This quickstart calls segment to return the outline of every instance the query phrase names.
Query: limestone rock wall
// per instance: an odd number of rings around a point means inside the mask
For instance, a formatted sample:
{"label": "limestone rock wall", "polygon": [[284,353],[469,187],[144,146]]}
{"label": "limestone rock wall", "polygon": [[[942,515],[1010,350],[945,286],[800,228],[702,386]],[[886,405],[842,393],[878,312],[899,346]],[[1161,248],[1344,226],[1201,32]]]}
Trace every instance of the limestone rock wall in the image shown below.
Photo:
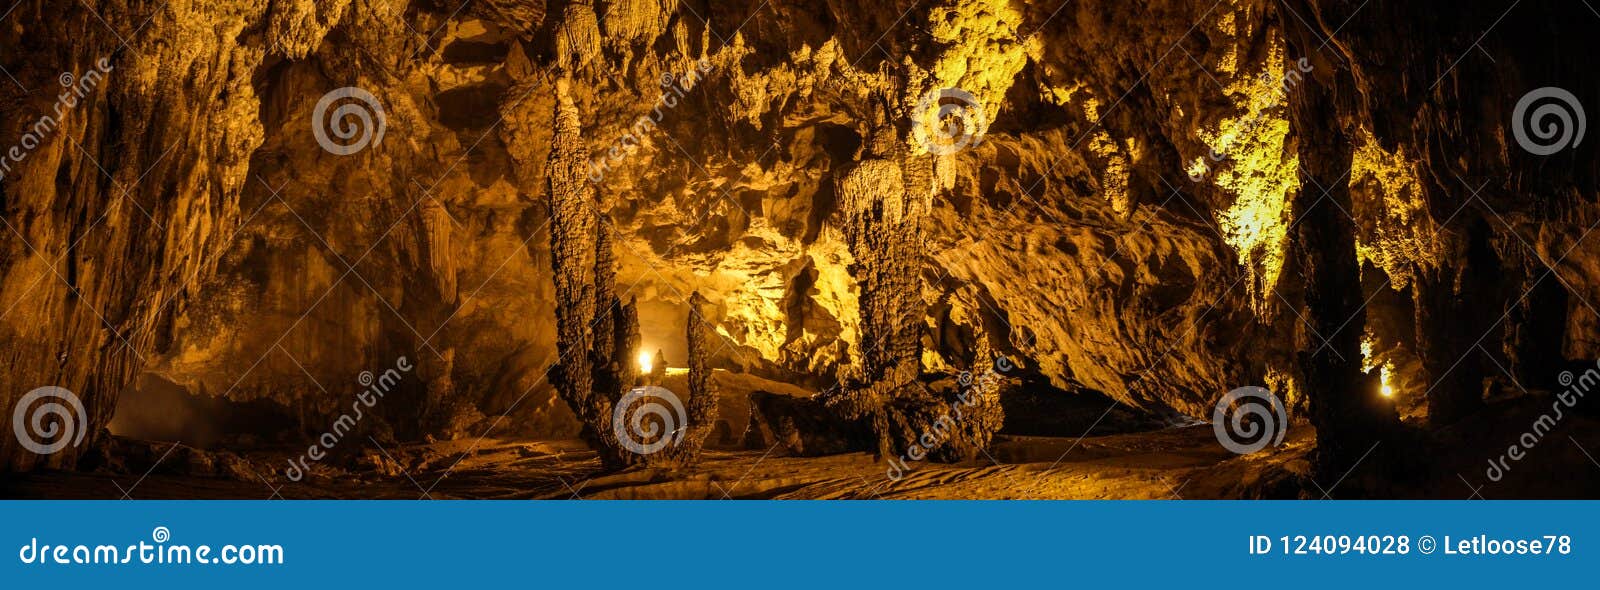
{"label": "limestone rock wall", "polygon": [[[1519,150],[1504,121],[1526,89],[1555,84],[1597,105],[1594,78],[1578,76],[1594,42],[1567,37],[1541,46],[1542,9],[1587,19],[1580,6],[1519,6],[1481,42],[1495,60],[1464,57],[1504,8],[1473,3],[1452,12],[1389,3],[1241,0],[896,2],[629,0],[360,1],[25,0],[0,22],[0,150],[19,145],[60,98],[64,72],[82,82],[102,57],[110,69],[4,170],[0,183],[0,399],[7,408],[32,388],[57,384],[81,396],[93,437],[141,373],[154,373],[196,395],[274,402],[311,432],[358,390],[360,377],[406,356],[418,364],[378,415],[394,437],[474,437],[491,430],[566,437],[578,427],[545,378],[557,352],[546,167],[552,143],[555,73],[569,76],[599,210],[615,223],[616,295],[637,300],[643,347],[683,364],[689,293],[701,292],[714,343],[711,363],[827,388],[863,362],[853,352],[864,331],[838,182],[883,117],[914,140],[911,123],[940,124],[920,102],[931,91],[958,87],[983,109],[982,139],[942,155],[905,181],[929,188],[923,225],[921,363],[928,370],[965,370],[993,351],[1065,390],[1094,389],[1139,409],[1204,417],[1220,393],[1244,384],[1267,384],[1303,411],[1307,392],[1296,353],[1332,338],[1305,320],[1307,285],[1290,253],[1296,197],[1308,188],[1289,99],[1310,82],[1289,39],[1313,30],[1321,66],[1347,72],[1353,91],[1329,109],[1355,145],[1349,175],[1315,173],[1316,182],[1349,182],[1362,291],[1381,327],[1356,326],[1377,361],[1408,369],[1395,380],[1418,411],[1456,415],[1500,368],[1532,382],[1551,379],[1560,360],[1594,357],[1600,324],[1590,309],[1600,277],[1585,229],[1594,221],[1595,141],[1547,158]],[[322,146],[313,130],[320,100],[343,87],[364,89],[381,110],[382,137],[345,156]],[[0,459],[9,469],[71,465],[73,452],[39,456],[2,437]],[[1486,352],[1453,371],[1452,362],[1479,347]],[[1421,399],[1439,377],[1449,391]]]}

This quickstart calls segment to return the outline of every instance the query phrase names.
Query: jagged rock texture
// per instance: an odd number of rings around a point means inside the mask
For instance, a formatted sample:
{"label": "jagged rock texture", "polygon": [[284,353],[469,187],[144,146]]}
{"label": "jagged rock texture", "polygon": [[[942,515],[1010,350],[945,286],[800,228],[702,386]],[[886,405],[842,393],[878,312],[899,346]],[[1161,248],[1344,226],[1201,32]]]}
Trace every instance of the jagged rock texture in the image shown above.
{"label": "jagged rock texture", "polygon": [[926,185],[925,176],[913,174],[908,184],[906,172],[928,158],[906,158],[891,128],[880,125],[863,160],[838,179],[836,188],[845,216],[845,236],[855,263],[852,269],[858,283],[861,338],[857,347],[861,366],[847,381],[808,400],[779,400],[764,392],[755,394],[746,446],[760,446],[770,439],[796,454],[836,452],[843,450],[872,450],[882,458],[910,452],[935,460],[956,461],[976,458],[1003,424],[1003,413],[996,391],[952,387],[948,380],[934,384],[935,390],[922,382],[920,319],[926,315],[919,273],[926,253],[921,224],[927,204],[918,190]]}
{"label": "jagged rock texture", "polygon": [[[795,0],[704,2],[491,0],[456,7],[445,2],[25,0],[0,21],[0,147],[10,149],[57,101],[63,71],[82,76],[103,56],[115,67],[0,182],[0,403],[47,384],[69,388],[82,397],[94,438],[141,375],[159,376],[196,395],[270,404],[309,431],[349,399],[359,372],[413,357],[420,368],[379,415],[398,435],[577,434],[579,423],[543,377],[557,354],[556,303],[547,170],[557,98],[550,72],[565,66],[583,135],[563,148],[577,183],[646,115],[654,122],[596,188],[594,216],[613,220],[617,298],[637,301],[641,345],[678,357],[689,293],[706,296],[705,319],[727,338],[713,364],[825,387],[863,366],[861,300],[839,184],[884,118],[905,124],[916,98],[937,87],[961,87],[983,100],[992,121],[984,140],[901,182],[928,185],[918,368],[933,374],[981,364],[974,352],[987,345],[1067,392],[1092,389],[1140,410],[1205,417],[1222,391],[1263,383],[1287,397],[1296,415],[1329,424],[1310,399],[1370,395],[1370,383],[1337,366],[1338,383],[1312,383],[1299,354],[1330,339],[1345,358],[1351,331],[1373,344],[1370,360],[1394,365],[1397,409],[1442,424],[1478,410],[1484,395],[1554,387],[1561,367],[1600,355],[1600,246],[1595,245],[1596,141],[1545,157],[1524,152],[1509,134],[1509,116],[1521,95],[1542,85],[1567,88],[1594,111],[1600,83],[1586,72],[1600,35],[1552,35],[1554,25],[1595,18],[1582,3],[1376,3],[1336,0],[890,2],[869,4]],[[322,94],[347,85],[371,90],[388,114],[386,139],[356,155],[333,156],[312,139],[311,112]],[[1347,185],[1364,327],[1306,297],[1313,287],[1344,302],[1352,295],[1344,232],[1296,253],[1297,219],[1322,192],[1308,181]],[[71,467],[82,447],[40,458],[0,436],[3,468]],[[1349,174],[1306,145],[1316,126],[1342,131],[1328,152],[1350,160]],[[1302,54],[1316,54],[1317,72],[1279,97],[1274,88]],[[1332,79],[1345,86],[1321,107],[1296,113],[1304,91]],[[708,74],[666,102],[662,76],[700,69]]]}
{"label": "jagged rock texture", "polygon": [[684,402],[684,416],[677,417],[683,423],[672,425],[682,432],[668,432],[663,436],[676,437],[676,441],[657,452],[642,457],[643,463],[651,467],[679,468],[692,465],[698,460],[709,436],[717,423],[718,411],[718,394],[709,363],[712,347],[721,340],[700,314],[700,308],[706,305],[705,298],[694,292],[689,299],[688,327],[686,331],[688,358],[687,398]]}
{"label": "jagged rock texture", "polygon": [[636,348],[638,323],[631,304],[623,305],[614,291],[614,275],[609,226],[600,219],[594,190],[587,178],[579,115],[571,97],[569,80],[561,78],[556,85],[557,100],[553,118],[554,137],[548,163],[552,264],[555,281],[558,360],[550,371],[557,390],[583,425],[582,435],[609,469],[623,467],[639,462],[639,456],[620,444],[613,425],[613,410],[623,392],[633,382],[632,355]]}

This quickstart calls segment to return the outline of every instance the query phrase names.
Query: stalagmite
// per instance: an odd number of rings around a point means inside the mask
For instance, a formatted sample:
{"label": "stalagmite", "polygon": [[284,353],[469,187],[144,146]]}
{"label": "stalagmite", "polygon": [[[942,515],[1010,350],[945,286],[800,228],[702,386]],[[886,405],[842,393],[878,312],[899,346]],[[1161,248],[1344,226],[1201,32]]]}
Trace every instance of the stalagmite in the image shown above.
{"label": "stalagmite", "polygon": [[759,392],[751,397],[752,418],[745,445],[782,443],[794,454],[822,454],[847,449],[870,450],[885,458],[906,455],[940,461],[957,461],[977,457],[1004,421],[996,387],[971,388],[972,380],[921,374],[921,328],[925,312],[920,274],[925,247],[920,222],[928,204],[921,194],[932,189],[926,156],[914,160],[897,144],[892,126],[880,125],[861,161],[839,178],[836,189],[845,215],[844,235],[856,262],[853,270],[858,284],[862,336],[857,345],[861,365],[846,382],[809,400],[790,400]]}
{"label": "stalagmite", "polygon": [[[679,467],[692,464],[698,460],[706,440],[716,424],[718,415],[717,390],[712,378],[710,363],[713,345],[719,340],[713,327],[703,318],[702,311],[707,301],[697,292],[690,295],[690,309],[686,331],[689,369],[687,399],[684,403],[685,413],[677,427],[681,429],[680,438],[674,445],[645,459],[646,465],[662,467]],[[665,360],[658,354],[654,369],[664,372]]]}
{"label": "stalagmite", "polygon": [[[559,359],[551,370],[551,381],[583,426],[582,436],[599,454],[603,464],[612,469],[632,464],[635,456],[619,446],[611,426],[613,405],[620,394],[618,373],[627,369],[606,367],[616,348],[617,338],[614,330],[595,331],[596,319],[611,318],[616,296],[610,291],[610,269],[602,270],[601,261],[610,262],[609,252],[601,253],[602,236],[593,185],[586,179],[587,151],[582,139],[579,116],[565,79],[557,81],[554,132],[548,166],[552,264],[557,297],[556,311]],[[601,291],[610,299],[601,310]]]}
{"label": "stalagmite", "polygon": [[859,302],[863,335],[857,345],[861,365],[852,383],[824,397],[824,404],[849,421],[865,421],[878,438],[877,450],[883,455],[893,455],[896,446],[888,434],[892,420],[887,411],[889,402],[913,385],[919,371],[919,329],[922,318],[919,280],[921,238],[918,217],[921,209],[908,198],[899,162],[891,159],[896,152],[892,129],[882,128],[873,136],[869,154],[839,179],[836,188],[846,220],[844,232],[855,262],[854,272],[860,289]]}
{"label": "stalagmite", "polygon": [[[678,467],[694,462],[715,421],[716,406],[703,356],[708,328],[694,311],[689,327],[691,367],[700,366],[699,372],[691,371],[692,390],[686,416],[676,415],[676,400],[628,396],[635,407],[618,407],[625,391],[639,384],[640,368],[635,360],[640,347],[637,300],[621,301],[615,289],[616,263],[610,221],[599,211],[594,188],[585,175],[586,162],[577,110],[564,80],[557,84],[556,124],[549,164],[551,211],[552,262],[556,279],[559,362],[551,374],[563,398],[582,422],[584,439],[599,453],[603,466],[614,469],[635,465]],[[647,441],[635,440],[645,433],[631,431],[640,417],[661,421],[668,429]],[[660,383],[665,371],[665,358],[657,358],[650,386]],[[650,413],[658,410],[667,411],[665,417]]]}
{"label": "stalagmite", "polygon": [[632,358],[639,342],[636,302],[621,302],[615,291],[615,254],[612,246],[613,228],[604,214],[599,214],[595,250],[595,290],[597,306],[596,314],[589,327],[595,336],[591,356],[595,378],[594,387],[601,391],[620,390],[633,385],[638,369]]}
{"label": "stalagmite", "polygon": [[[0,469],[50,486],[66,470],[143,475],[128,447],[225,449],[258,458],[321,436],[331,423],[353,435],[308,478],[342,477],[376,453],[385,479],[438,471],[473,439],[504,440],[509,469],[569,477],[573,470],[663,468],[650,493],[695,493],[729,461],[753,463],[764,494],[794,478],[767,470],[858,463],[859,456],[807,462],[783,456],[867,452],[887,461],[1038,461],[1041,436],[1075,439],[1208,419],[1226,391],[1260,384],[1285,406],[1285,442],[1215,471],[1263,476],[1239,494],[1297,495],[1342,481],[1338,496],[1379,495],[1413,457],[1445,484],[1398,486],[1417,494],[1500,477],[1472,471],[1538,423],[1541,462],[1560,455],[1587,467],[1596,394],[1575,398],[1600,378],[1600,144],[1592,135],[1600,84],[1575,57],[1600,53],[1600,39],[1566,27],[1595,17],[1583,3],[1460,3],[1447,12],[1419,3],[1344,0],[1083,2],[983,0],[881,3],[628,0],[397,2],[158,2],[25,2],[0,21],[0,324]],[[402,358],[413,364],[353,426],[340,423],[361,383]],[[465,485],[457,471],[438,495],[498,493],[504,485]],[[583,437],[551,472],[541,444]],[[741,432],[754,452],[700,453],[701,443],[732,446]],[[158,468],[141,491],[179,487]],[[705,471],[677,474],[700,454],[716,460]],[[1528,489],[1494,484],[1481,495],[1506,498]],[[1222,439],[1189,430],[1190,442],[1216,450]],[[835,494],[831,482],[785,495]],[[1006,418],[1004,448],[985,448]],[[1071,486],[1033,489],[1041,495],[1082,493]]]}
{"label": "stalagmite", "polygon": [[846,236],[857,266],[856,276],[861,289],[860,299],[862,330],[874,339],[859,342],[859,351],[862,361],[861,378],[872,382],[885,381],[898,385],[916,376],[919,344],[917,329],[920,323],[920,287],[917,280],[921,242],[917,218],[912,215],[917,209],[907,206],[900,168],[894,161],[871,159],[862,162],[839,182],[837,189],[847,214]]}
{"label": "stalagmite", "polygon": [[615,315],[616,319],[611,331],[610,355],[606,357],[607,373],[606,377],[612,381],[607,386],[619,389],[625,389],[634,385],[638,380],[640,369],[634,360],[634,351],[640,350],[641,343],[637,298],[632,296],[626,304],[613,296],[611,305],[616,308]]}
{"label": "stalagmite", "polygon": [[661,382],[664,378],[666,374],[667,362],[665,356],[664,351],[658,349],[651,362],[650,378],[652,382],[657,383]]}
{"label": "stalagmite", "polygon": [[1415,291],[1417,304],[1416,324],[1419,329],[1418,348],[1424,370],[1438,377],[1440,384],[1425,391],[1429,421],[1440,426],[1452,424],[1484,407],[1484,380],[1497,371],[1491,359],[1476,349],[1481,337],[1495,328],[1502,316],[1502,305],[1512,304],[1502,296],[1496,296],[1501,286],[1509,282],[1496,254],[1488,244],[1490,227],[1484,220],[1459,220],[1457,229],[1444,232],[1443,242],[1454,245],[1461,263],[1419,275]]}

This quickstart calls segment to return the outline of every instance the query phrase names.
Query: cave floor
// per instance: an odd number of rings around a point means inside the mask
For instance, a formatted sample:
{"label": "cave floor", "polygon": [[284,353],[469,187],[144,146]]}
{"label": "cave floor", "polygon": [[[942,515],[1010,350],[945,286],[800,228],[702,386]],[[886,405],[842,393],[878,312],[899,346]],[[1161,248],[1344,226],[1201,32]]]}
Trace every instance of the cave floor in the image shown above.
{"label": "cave floor", "polygon": [[[680,470],[637,469],[603,474],[594,453],[577,440],[545,441],[490,439],[403,446],[382,450],[392,460],[364,472],[317,473],[298,482],[261,471],[284,462],[270,453],[245,454],[254,477],[204,477],[185,473],[185,466],[204,453],[188,449],[142,470],[131,462],[123,473],[42,472],[22,475],[0,485],[0,497],[119,499],[125,494],[134,499],[362,499],[987,499],[1020,498],[1130,499],[1217,498],[1280,494],[1308,467],[1305,457],[1311,446],[1308,435],[1292,436],[1275,452],[1239,458],[1218,445],[1209,426],[1201,425],[1150,432],[1077,438],[1001,436],[985,461],[962,464],[911,462],[898,480],[889,478],[889,463],[864,452],[820,457],[781,457],[781,450],[707,450],[698,466]],[[173,447],[166,443],[151,443],[158,456]]]}
{"label": "cave floor", "polygon": [[1280,446],[1242,457],[1222,448],[1208,424],[1077,437],[999,435],[984,460],[958,464],[911,462],[898,479],[890,479],[890,463],[863,452],[817,457],[784,456],[782,449],[708,449],[697,466],[676,470],[639,468],[603,473],[595,454],[580,441],[489,438],[382,447],[370,437],[364,447],[351,439],[337,468],[318,463],[301,481],[290,481],[282,471],[297,449],[201,450],[179,444],[112,437],[107,462],[78,471],[43,471],[6,475],[0,482],[0,498],[105,499],[777,499],[1084,499],[1391,498],[1483,499],[1600,497],[1600,418],[1570,415],[1518,459],[1505,460],[1503,477],[1488,476],[1485,469],[1512,444],[1529,436],[1526,428],[1548,408],[1545,401],[1531,398],[1494,404],[1480,416],[1432,433],[1419,429],[1384,446],[1374,443],[1355,470],[1318,482],[1310,474],[1316,430],[1300,423],[1293,426]]}

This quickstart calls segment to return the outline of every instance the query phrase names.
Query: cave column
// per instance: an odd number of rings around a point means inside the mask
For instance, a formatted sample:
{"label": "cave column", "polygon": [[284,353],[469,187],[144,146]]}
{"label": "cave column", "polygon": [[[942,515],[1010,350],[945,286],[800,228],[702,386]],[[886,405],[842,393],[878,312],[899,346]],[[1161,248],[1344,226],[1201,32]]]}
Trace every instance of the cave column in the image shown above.
{"label": "cave column", "polygon": [[1393,410],[1378,397],[1375,380],[1363,372],[1360,340],[1366,320],[1357,256],[1354,220],[1345,212],[1353,210],[1346,171],[1352,167],[1353,143],[1341,113],[1353,112],[1357,108],[1352,71],[1315,48],[1319,45],[1304,34],[1290,37],[1291,56],[1304,55],[1313,67],[1305,82],[1289,96],[1291,128],[1298,138],[1298,154],[1304,178],[1291,203],[1292,218],[1297,220],[1290,246],[1290,256],[1301,270],[1307,310],[1306,320],[1313,332],[1300,334],[1298,358],[1309,403],[1311,421],[1317,429],[1316,480],[1330,486],[1366,457],[1395,420]]}
{"label": "cave column", "polygon": [[845,237],[855,262],[855,272],[860,290],[861,337],[858,345],[862,368],[860,377],[867,382],[897,387],[915,379],[920,371],[920,344],[918,327],[922,319],[920,278],[920,218],[923,208],[907,192],[900,163],[890,155],[894,152],[892,131],[885,129],[876,134],[873,151],[839,179],[837,189],[846,216]]}
{"label": "cave column", "polygon": [[603,463],[610,465],[618,462],[615,442],[609,428],[611,401],[608,396],[598,395],[594,378],[596,336],[592,328],[598,312],[596,277],[599,223],[593,187],[586,178],[587,150],[582,138],[578,111],[570,92],[569,80],[557,80],[552,144],[547,167],[551,222],[551,254],[556,297],[557,347],[558,359],[550,371],[551,379],[561,396],[583,424],[582,436],[600,455]]}
{"label": "cave column", "polygon": [[[656,440],[635,440],[639,435],[649,439],[653,430],[633,431],[637,416],[654,417],[664,401],[676,411],[677,400],[662,400],[636,390],[623,394],[639,383],[639,367],[633,362],[640,346],[637,300],[622,301],[615,288],[616,262],[613,249],[614,230],[588,177],[588,149],[582,138],[579,114],[568,80],[557,81],[554,130],[547,170],[551,217],[551,257],[556,290],[557,348],[559,359],[549,374],[559,393],[583,424],[582,437],[598,454],[605,468],[618,469],[636,465],[683,465],[698,456],[698,441],[688,453],[678,449],[663,451]],[[682,441],[678,415],[666,419],[664,435]]]}
{"label": "cave column", "polygon": [[[703,311],[709,302],[697,291],[690,296],[686,332],[688,359],[688,396],[685,421],[686,434],[679,444],[682,463],[691,463],[698,459],[705,441],[712,431],[718,416],[718,395],[716,386],[712,379],[712,369],[710,365],[713,344],[718,338],[714,327],[704,318]],[[664,371],[665,361],[658,352],[658,370]]]}
{"label": "cave column", "polygon": [[[1441,227],[1440,235],[1452,260],[1459,261],[1421,274],[1415,286],[1416,318],[1419,357],[1430,382],[1426,395],[1429,423],[1435,427],[1449,425],[1484,407],[1484,380],[1495,370],[1477,348],[1483,343],[1491,347],[1502,338],[1487,338],[1503,316],[1501,305],[1510,303],[1498,294],[1506,277],[1489,242],[1491,229],[1484,220],[1464,217],[1453,222],[1460,228]],[[1430,201],[1448,202],[1447,191],[1429,183]]]}

